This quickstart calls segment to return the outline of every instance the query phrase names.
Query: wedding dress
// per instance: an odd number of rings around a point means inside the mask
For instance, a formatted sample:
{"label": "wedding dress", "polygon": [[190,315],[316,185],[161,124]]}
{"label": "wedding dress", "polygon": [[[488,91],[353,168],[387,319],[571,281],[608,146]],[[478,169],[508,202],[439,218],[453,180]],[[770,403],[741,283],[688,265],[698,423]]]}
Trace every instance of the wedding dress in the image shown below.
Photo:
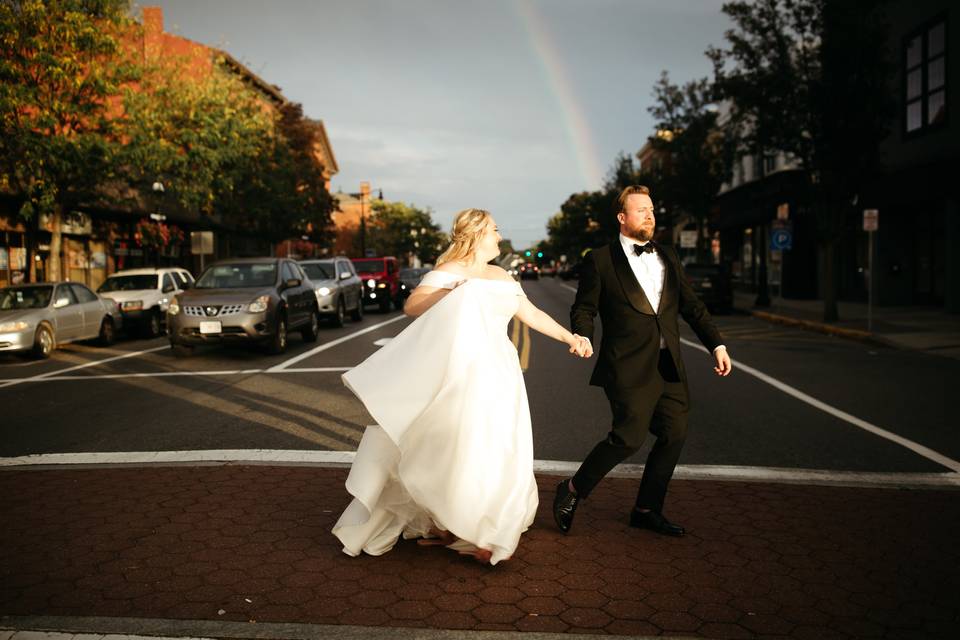
{"label": "wedding dress", "polygon": [[451,548],[468,551],[480,548],[492,551],[492,565],[513,555],[521,534],[532,524],[539,501],[533,470],[532,436],[528,402],[516,349],[507,336],[507,324],[519,307],[523,291],[518,283],[474,278],[456,286],[464,278],[436,270],[425,275],[422,285],[454,289],[372,356],[342,376],[344,382],[364,404],[377,423],[365,430],[345,486],[353,499],[332,530],[348,555],[386,553],[402,534],[404,538],[425,537],[432,527],[448,531],[460,539]]}

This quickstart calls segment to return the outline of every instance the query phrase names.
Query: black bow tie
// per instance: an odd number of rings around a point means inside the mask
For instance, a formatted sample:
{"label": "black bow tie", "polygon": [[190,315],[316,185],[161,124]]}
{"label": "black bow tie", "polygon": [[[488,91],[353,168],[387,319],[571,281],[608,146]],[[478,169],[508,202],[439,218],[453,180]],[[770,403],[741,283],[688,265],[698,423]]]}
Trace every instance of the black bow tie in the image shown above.
{"label": "black bow tie", "polygon": [[654,243],[651,241],[644,245],[634,244],[633,247],[634,253],[639,256],[645,253],[655,253],[655,248]]}

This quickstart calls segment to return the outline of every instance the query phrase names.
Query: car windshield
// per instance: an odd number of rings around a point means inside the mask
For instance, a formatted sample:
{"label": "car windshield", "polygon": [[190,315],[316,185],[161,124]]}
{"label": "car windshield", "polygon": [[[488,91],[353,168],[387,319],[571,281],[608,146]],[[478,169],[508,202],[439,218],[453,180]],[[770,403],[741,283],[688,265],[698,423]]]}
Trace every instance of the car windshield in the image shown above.
{"label": "car windshield", "polygon": [[107,278],[98,289],[98,292],[106,292],[144,290],[156,289],[158,285],[158,276],[155,274],[147,274],[145,275],[117,275]]}
{"label": "car windshield", "polygon": [[194,288],[201,289],[239,288],[271,286],[276,283],[277,265],[273,263],[264,264],[256,263],[227,264],[212,266],[204,272],[196,282]]}
{"label": "car windshield", "polygon": [[335,278],[335,274],[334,265],[331,263],[301,263],[301,266],[306,273],[309,279],[314,280],[329,280]]}
{"label": "car windshield", "polygon": [[400,279],[413,279],[421,277],[427,270],[420,268],[409,268],[407,269],[402,269],[399,274]]}
{"label": "car windshield", "polygon": [[354,262],[357,272],[362,274],[379,273],[386,271],[385,263],[382,261],[361,261],[357,262]]}
{"label": "car windshield", "polygon": [[28,287],[14,287],[0,289],[0,311],[9,310],[32,309],[39,309],[47,307],[51,299],[53,286],[30,286]]}

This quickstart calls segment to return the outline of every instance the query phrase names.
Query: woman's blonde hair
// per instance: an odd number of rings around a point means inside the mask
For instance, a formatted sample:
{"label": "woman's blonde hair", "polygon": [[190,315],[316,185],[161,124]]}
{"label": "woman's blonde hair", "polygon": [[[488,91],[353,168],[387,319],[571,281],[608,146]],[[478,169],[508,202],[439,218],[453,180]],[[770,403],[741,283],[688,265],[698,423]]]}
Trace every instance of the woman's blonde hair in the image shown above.
{"label": "woman's blonde hair", "polygon": [[491,219],[491,215],[487,210],[471,208],[459,212],[454,219],[451,235],[451,244],[436,260],[435,265],[438,266],[446,262],[454,262],[463,260],[470,257],[475,253],[477,245]]}

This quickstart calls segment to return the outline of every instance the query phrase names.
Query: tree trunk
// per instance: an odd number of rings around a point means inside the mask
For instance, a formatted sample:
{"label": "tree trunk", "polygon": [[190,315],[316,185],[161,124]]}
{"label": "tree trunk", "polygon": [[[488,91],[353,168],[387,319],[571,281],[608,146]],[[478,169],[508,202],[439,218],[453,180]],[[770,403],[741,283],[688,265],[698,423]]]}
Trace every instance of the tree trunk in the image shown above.
{"label": "tree trunk", "polygon": [[824,250],[823,277],[822,283],[823,311],[823,318],[825,322],[836,322],[839,318],[837,300],[836,271],[836,238],[830,235],[825,241],[823,246]]}
{"label": "tree trunk", "polygon": [[47,270],[46,277],[47,281],[58,281],[64,279],[62,271],[61,259],[62,247],[61,225],[63,208],[61,204],[57,203],[54,207],[50,217],[51,225],[51,238],[49,254],[49,266]]}

